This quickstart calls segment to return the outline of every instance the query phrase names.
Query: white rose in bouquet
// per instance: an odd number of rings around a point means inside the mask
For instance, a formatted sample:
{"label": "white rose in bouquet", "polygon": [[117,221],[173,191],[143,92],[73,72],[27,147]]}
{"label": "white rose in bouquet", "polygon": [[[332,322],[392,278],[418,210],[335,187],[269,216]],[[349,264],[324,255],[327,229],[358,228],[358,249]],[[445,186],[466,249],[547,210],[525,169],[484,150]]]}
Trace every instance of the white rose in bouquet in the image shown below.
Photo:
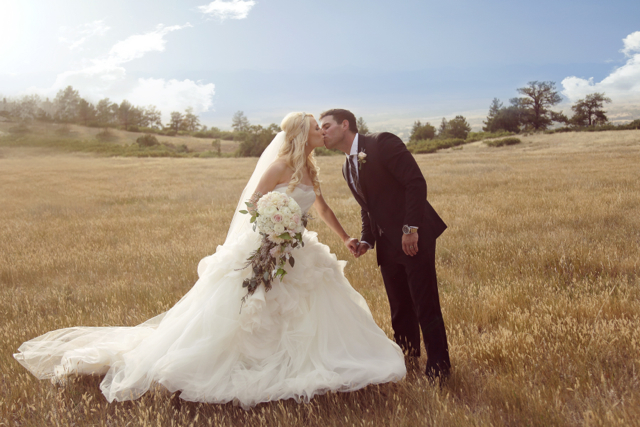
{"label": "white rose in bouquet", "polygon": [[[271,282],[278,277],[282,278],[286,274],[285,267],[287,263],[293,267],[295,263],[292,253],[293,249],[305,246],[302,237],[307,219],[307,215],[302,215],[300,207],[294,199],[283,193],[277,192],[270,192],[260,198],[256,204],[247,202],[247,206],[251,211],[251,218],[250,222],[254,224],[254,230],[258,229],[263,238],[260,247],[248,258],[246,267],[251,266],[253,271],[252,277],[243,281],[243,287],[248,287],[248,292],[243,299],[243,303],[247,295],[251,295],[260,284],[264,284],[267,291],[271,288]],[[241,213],[248,214],[249,210],[242,210]]]}

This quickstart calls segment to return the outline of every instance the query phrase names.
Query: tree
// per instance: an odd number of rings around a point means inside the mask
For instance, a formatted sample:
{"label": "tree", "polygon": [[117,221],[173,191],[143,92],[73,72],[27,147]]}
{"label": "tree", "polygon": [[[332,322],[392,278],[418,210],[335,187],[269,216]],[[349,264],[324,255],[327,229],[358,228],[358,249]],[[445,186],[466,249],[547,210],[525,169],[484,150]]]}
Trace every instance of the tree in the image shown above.
{"label": "tree", "polygon": [[78,104],[78,122],[86,126],[96,118],[96,109],[92,104],[81,98]]}
{"label": "tree", "polygon": [[41,101],[39,95],[33,94],[35,95],[27,95],[23,96],[20,100],[16,102],[14,107],[13,114],[14,116],[18,117],[22,120],[28,121],[36,118],[38,113],[38,106]]}
{"label": "tree", "polygon": [[279,126],[275,124],[271,124],[266,129],[259,125],[251,125],[248,130],[242,132],[241,135],[243,139],[236,152],[236,155],[243,157],[259,157],[275,136],[280,130]]}
{"label": "tree", "polygon": [[485,124],[482,131],[489,132],[493,132],[492,128],[496,125],[494,123],[496,118],[500,113],[500,111],[504,108],[502,103],[497,97],[492,100],[487,118],[483,123]]}
{"label": "tree", "polygon": [[170,120],[169,127],[175,131],[179,131],[183,120],[183,115],[179,112],[175,111],[170,113]]}
{"label": "tree", "polygon": [[59,91],[54,99],[54,103],[56,110],[55,117],[57,121],[68,123],[75,121],[77,117],[80,98],[78,91],[73,89],[72,86],[68,86],[64,89]]}
{"label": "tree", "polygon": [[447,133],[448,126],[448,122],[444,116],[439,127],[438,132],[438,136],[442,138],[445,138]]}
{"label": "tree", "polygon": [[521,104],[521,98],[512,98],[510,107],[504,107],[502,103],[495,97],[491,104],[487,120],[483,122],[485,125],[482,131],[489,132],[507,131],[509,132],[518,133],[525,114]]}
{"label": "tree", "polygon": [[470,125],[467,122],[465,117],[458,115],[453,119],[449,121],[446,129],[445,136],[449,138],[466,139],[467,136],[471,129]]}
{"label": "tree", "polygon": [[118,107],[117,117],[120,124],[124,130],[127,130],[131,124],[132,115],[132,111],[133,105],[128,101],[124,99]]}
{"label": "tree", "polygon": [[141,125],[142,126],[144,111],[144,109],[140,107],[134,106],[133,106],[130,111],[129,118],[129,128],[135,128],[135,130],[140,130],[138,129]]}
{"label": "tree", "polygon": [[234,115],[232,121],[232,128],[237,132],[245,132],[249,130],[250,124],[247,118],[242,111],[237,111]]}
{"label": "tree", "polygon": [[108,126],[114,123],[116,120],[118,106],[116,103],[112,103],[109,98],[105,98],[100,100],[96,106],[96,114],[98,123],[102,126]]}
{"label": "tree", "polygon": [[357,120],[356,124],[358,129],[358,132],[362,134],[367,134],[370,132],[368,127],[366,123],[363,118],[364,117],[359,117]]}
{"label": "tree", "polygon": [[162,127],[161,112],[154,106],[152,105],[145,108],[142,113],[141,126],[146,127],[158,128],[161,129]]}
{"label": "tree", "polygon": [[414,141],[425,140],[433,139],[435,136],[436,130],[434,126],[427,122],[423,126],[419,120],[414,123],[411,133],[410,137],[410,141]]}
{"label": "tree", "polygon": [[597,93],[587,95],[585,99],[578,100],[575,105],[570,108],[574,111],[574,114],[570,121],[573,124],[577,126],[591,126],[604,124],[609,121],[603,108],[604,103],[612,103],[611,98],[605,97],[605,93]]}
{"label": "tree", "polygon": [[184,129],[188,131],[193,132],[197,131],[200,126],[199,117],[193,113],[193,107],[189,107],[185,110],[185,114],[183,118],[183,125]]}
{"label": "tree", "polygon": [[554,121],[562,121],[563,117],[562,113],[555,113],[548,108],[561,102],[562,98],[555,89],[555,82],[547,81],[543,82],[533,81],[528,83],[528,86],[516,89],[519,93],[526,96],[519,98],[521,106],[527,113],[525,117],[525,126],[537,130],[544,130]]}
{"label": "tree", "polygon": [[55,113],[55,107],[53,103],[46,97],[45,101],[41,102],[37,114],[37,119],[44,122],[53,121],[53,117]]}

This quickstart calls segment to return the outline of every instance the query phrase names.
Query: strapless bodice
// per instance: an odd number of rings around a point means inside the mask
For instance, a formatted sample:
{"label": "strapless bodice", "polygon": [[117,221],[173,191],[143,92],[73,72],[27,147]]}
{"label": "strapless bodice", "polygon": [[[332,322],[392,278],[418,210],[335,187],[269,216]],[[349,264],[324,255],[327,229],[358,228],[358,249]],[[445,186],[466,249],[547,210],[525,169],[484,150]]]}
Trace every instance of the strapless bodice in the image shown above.
{"label": "strapless bodice", "polygon": [[[293,197],[300,207],[303,214],[308,212],[311,207],[315,201],[316,196],[314,190],[313,186],[302,184],[298,184],[290,194],[287,194],[291,197]],[[286,194],[288,184],[279,184],[273,190]]]}

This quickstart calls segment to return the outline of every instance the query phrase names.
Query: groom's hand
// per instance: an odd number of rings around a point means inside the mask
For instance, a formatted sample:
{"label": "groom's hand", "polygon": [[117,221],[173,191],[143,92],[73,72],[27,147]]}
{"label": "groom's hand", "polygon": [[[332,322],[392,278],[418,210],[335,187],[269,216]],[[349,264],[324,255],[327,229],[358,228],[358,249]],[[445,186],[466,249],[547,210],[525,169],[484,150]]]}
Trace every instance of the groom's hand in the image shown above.
{"label": "groom's hand", "polygon": [[418,233],[413,233],[411,234],[403,234],[402,239],[402,248],[405,254],[409,256],[415,256],[418,252]]}
{"label": "groom's hand", "polygon": [[349,238],[344,241],[345,246],[348,248],[352,255],[357,256],[355,257],[359,256],[357,255],[359,243],[358,239],[354,238]]}
{"label": "groom's hand", "polygon": [[357,253],[355,255],[356,258],[358,258],[366,253],[370,248],[369,244],[368,244],[365,242],[360,242]]}

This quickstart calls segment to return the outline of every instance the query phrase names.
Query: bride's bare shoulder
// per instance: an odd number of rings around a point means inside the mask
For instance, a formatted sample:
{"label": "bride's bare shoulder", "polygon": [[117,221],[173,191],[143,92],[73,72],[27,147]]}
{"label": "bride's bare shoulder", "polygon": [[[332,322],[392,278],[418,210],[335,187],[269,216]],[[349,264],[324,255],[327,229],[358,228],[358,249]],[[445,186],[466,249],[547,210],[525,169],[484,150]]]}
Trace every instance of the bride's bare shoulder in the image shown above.
{"label": "bride's bare shoulder", "polygon": [[278,181],[283,181],[286,177],[291,175],[292,172],[290,167],[286,163],[284,159],[276,159],[267,169],[265,172],[265,176],[267,174],[273,178],[277,178]]}
{"label": "bride's bare shoulder", "polygon": [[276,159],[265,171],[258,185],[258,191],[264,194],[269,191],[273,190],[274,187],[279,184],[290,180],[292,172],[283,159]]}

